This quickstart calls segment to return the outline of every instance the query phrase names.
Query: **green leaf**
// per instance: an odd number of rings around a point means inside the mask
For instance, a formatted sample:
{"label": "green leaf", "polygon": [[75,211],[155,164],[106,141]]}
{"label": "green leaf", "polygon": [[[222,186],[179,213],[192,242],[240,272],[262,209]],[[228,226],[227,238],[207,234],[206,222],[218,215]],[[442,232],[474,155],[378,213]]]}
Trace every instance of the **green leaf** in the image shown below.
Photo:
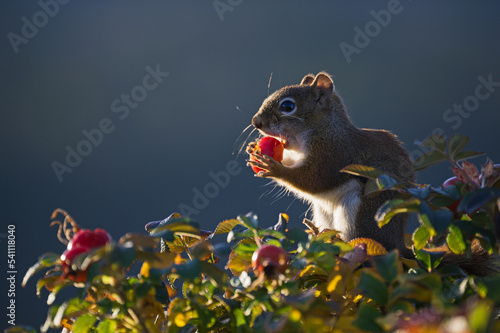
{"label": "green leaf", "polygon": [[77,318],[77,319],[73,325],[72,328],[72,332],[77,333],[84,333],[89,332],[93,325],[96,321],[97,320],[96,316],[95,316],[91,314],[84,314]]}
{"label": "green leaf", "polygon": [[187,236],[199,239],[201,239],[199,226],[193,222],[187,222],[183,221],[181,222],[173,222],[164,224],[156,228],[152,231],[151,235],[155,237],[162,237],[161,234],[162,232],[169,231],[177,235],[182,236]]}
{"label": "green leaf", "polygon": [[403,213],[417,212],[419,208],[420,204],[420,200],[416,198],[413,198],[409,200],[395,199],[388,201],[383,205],[379,208],[375,216],[375,219],[378,223],[379,227],[381,227],[388,223],[395,215]]}
{"label": "green leaf", "polygon": [[149,236],[150,235],[145,235],[130,233],[128,233],[123,236],[122,236],[118,242],[118,245],[121,246],[126,243],[129,242],[136,248],[152,248],[156,246],[157,244],[157,238]]}
{"label": "green leaf", "polygon": [[361,276],[359,287],[364,292],[362,293],[380,305],[386,305],[388,301],[389,297],[389,293],[384,281],[380,276],[375,273],[368,270],[363,270]]}
{"label": "green leaf", "polygon": [[441,135],[433,134],[424,140],[424,141],[420,142],[416,141],[415,143],[419,145],[427,147],[433,150],[439,151],[444,153],[446,148],[446,141]]}
{"label": "green leaf", "polygon": [[427,303],[432,299],[432,291],[428,288],[421,285],[417,283],[411,282],[407,282],[396,287],[392,295],[392,299],[401,299],[410,300],[413,302],[418,301],[416,302]]}
{"label": "green leaf", "polygon": [[491,276],[481,279],[480,278],[481,284],[483,284],[486,288],[486,296],[497,303],[500,302],[500,276],[498,275],[493,275],[495,276]]}
{"label": "green leaf", "polygon": [[418,228],[417,228],[413,234],[412,237],[413,243],[414,241],[414,246],[416,250],[419,250],[425,247],[428,241],[431,237],[431,234],[426,226],[422,226]]}
{"label": "green leaf", "polygon": [[379,188],[380,189],[387,189],[391,188],[395,185],[399,183],[398,182],[389,176],[385,174],[383,174],[379,176],[376,181]]}
{"label": "green leaf", "polygon": [[490,230],[482,228],[478,228],[477,234],[476,236],[480,241],[481,246],[485,249],[490,253],[492,253],[494,247],[496,242],[496,237],[494,233]]}
{"label": "green leaf", "polygon": [[235,226],[239,225],[243,225],[243,224],[240,220],[236,219],[230,219],[222,221],[218,224],[213,234],[214,235],[216,235],[230,232]]}
{"label": "green leaf", "polygon": [[426,251],[421,249],[415,251],[417,259],[421,265],[425,268],[430,272],[438,266],[442,259],[444,254],[444,252],[436,252]]}
{"label": "green leaf", "polygon": [[449,229],[450,231],[447,237],[447,244],[450,249],[453,253],[460,254],[464,253],[466,249],[466,246],[461,229],[456,225],[450,225]]}
{"label": "green leaf", "polygon": [[118,260],[123,267],[128,267],[133,263],[135,259],[135,255],[136,251],[133,247],[129,247],[126,246],[119,248],[119,260]]}
{"label": "green leaf", "polygon": [[333,239],[337,236],[338,232],[339,231],[333,230],[328,230],[321,232],[316,238],[317,241],[325,242]]}
{"label": "green leaf", "polygon": [[398,275],[402,272],[402,268],[401,264],[399,260],[399,253],[396,249],[386,254],[387,255],[372,257],[378,272],[387,282],[391,283],[395,281]]}
{"label": "green leaf", "polygon": [[23,288],[24,287],[30,278],[35,274],[45,268],[48,267],[54,266],[56,264],[60,261],[60,254],[52,253],[47,253],[45,254],[39,258],[39,261],[29,268],[23,279],[22,284]]}
{"label": "green leaf", "polygon": [[83,299],[77,297],[70,299],[67,303],[66,301],[65,306],[64,315],[68,317],[75,317],[76,314],[80,314],[83,313],[88,312],[88,310],[91,305],[91,303],[86,301]]}
{"label": "green leaf", "polygon": [[56,285],[51,293],[48,295],[47,300],[47,304],[50,305],[54,302],[56,297],[60,290],[70,285],[72,285],[72,283],[62,283],[57,285]]}
{"label": "green leaf", "polygon": [[425,153],[418,158],[414,163],[414,168],[417,172],[418,171],[425,169],[430,166],[434,165],[446,160],[448,158],[447,157],[444,153],[437,150],[432,150]]}
{"label": "green leaf", "polygon": [[438,193],[449,198],[453,199],[453,201],[457,200],[461,198],[461,194],[459,189],[458,189],[456,185],[450,185],[452,186],[434,188],[433,191]]}
{"label": "green leaf", "polygon": [[383,328],[377,324],[376,319],[383,317],[379,310],[370,305],[366,304],[367,303],[362,303],[359,308],[357,316],[353,323],[355,326],[362,330],[375,333],[380,333],[384,332]]}
{"label": "green leaf", "polygon": [[480,188],[465,194],[457,209],[459,211],[465,211],[468,215],[477,210],[486,204],[490,201],[499,197],[500,197],[500,188]]}
{"label": "green leaf", "polygon": [[289,241],[293,243],[298,242],[304,242],[308,240],[309,236],[303,229],[296,228],[292,228],[287,231],[285,241]]}
{"label": "green leaf", "polygon": [[450,276],[456,278],[464,278],[468,276],[463,269],[462,270],[459,266],[453,265],[444,265],[439,267],[438,267],[437,271],[443,279],[444,278]]}
{"label": "green leaf", "polygon": [[496,317],[497,313],[492,313],[494,307],[491,301],[487,300],[483,300],[474,306],[468,315],[469,324],[473,332],[482,333],[488,333],[493,331],[487,328],[492,320],[491,315]]}
{"label": "green leaf", "polygon": [[166,284],[162,281],[160,281],[160,284],[155,286],[155,300],[164,306],[168,305],[170,301],[170,298]]}
{"label": "green leaf", "polygon": [[346,167],[339,171],[343,172],[358,176],[367,177],[365,178],[375,179],[379,177],[383,174],[384,174],[382,171],[377,169],[373,167],[355,164]]}
{"label": "green leaf", "polygon": [[53,283],[58,281],[61,277],[60,275],[53,275],[51,276],[45,277],[38,280],[36,286],[36,293],[39,298],[41,294],[41,290],[45,285]]}
{"label": "green leaf", "polygon": [[193,260],[187,261],[185,264],[177,265],[176,264],[172,270],[172,273],[178,274],[181,279],[187,281],[192,281],[200,276],[201,272],[201,265],[199,260],[195,259]]}
{"label": "green leaf", "polygon": [[118,323],[114,320],[110,319],[103,319],[105,320],[101,321],[97,327],[97,333],[112,333],[116,332],[117,324]]}
{"label": "green leaf", "polygon": [[424,187],[413,188],[409,188],[408,191],[412,196],[421,200],[426,200],[429,195],[431,190],[431,186],[428,185]]}
{"label": "green leaf", "polygon": [[455,161],[458,162],[462,160],[468,159],[480,156],[485,154],[484,152],[470,151],[464,151],[455,155],[454,158]]}
{"label": "green leaf", "polygon": [[243,225],[250,229],[256,229],[258,226],[258,222],[257,217],[256,215],[252,213],[249,213],[245,215],[241,215],[237,216],[237,219],[241,221]]}
{"label": "green leaf", "polygon": [[469,141],[469,137],[462,135],[454,135],[449,139],[448,146],[448,152],[450,156],[454,159],[455,159],[456,154],[463,150]]}
{"label": "green leaf", "polygon": [[272,237],[280,240],[285,238],[285,237],[281,232],[271,229],[260,229],[262,230],[258,230],[257,235],[261,238],[268,236],[266,237]]}
{"label": "green leaf", "polygon": [[146,297],[146,296],[150,291],[153,287],[151,283],[147,282],[143,283],[141,283],[137,285],[135,285],[134,293],[136,298],[139,299]]}
{"label": "green leaf", "polygon": [[376,192],[378,192],[383,191],[379,188],[376,177],[375,179],[368,179],[364,187],[364,194],[367,195]]}
{"label": "green leaf", "polygon": [[175,237],[175,234],[171,231],[167,229],[163,229],[160,231],[155,230],[157,229],[153,229],[150,234],[154,237],[160,238],[164,241],[166,242],[170,242],[174,241]]}
{"label": "green leaf", "polygon": [[435,235],[436,235],[436,233],[433,224],[434,214],[432,210],[428,204],[424,201],[421,201],[419,207],[418,213],[419,219],[421,224],[426,227],[431,234],[431,237]]}
{"label": "green leaf", "polygon": [[215,285],[215,287],[222,287],[227,283],[228,279],[228,277],[226,273],[218,268],[216,265],[203,261],[201,263],[200,261],[201,269],[202,273],[207,275],[207,276],[211,278]]}
{"label": "green leaf", "polygon": [[243,239],[234,247],[231,253],[227,264],[227,268],[231,271],[233,275],[238,276],[243,270],[247,270],[251,265],[251,261],[253,253],[257,248],[257,244],[256,244],[254,239]]}
{"label": "green leaf", "polygon": [[433,222],[432,222],[434,230],[438,233],[440,233],[444,231],[449,227],[453,220],[454,216],[453,212],[447,209],[441,209],[433,211]]}

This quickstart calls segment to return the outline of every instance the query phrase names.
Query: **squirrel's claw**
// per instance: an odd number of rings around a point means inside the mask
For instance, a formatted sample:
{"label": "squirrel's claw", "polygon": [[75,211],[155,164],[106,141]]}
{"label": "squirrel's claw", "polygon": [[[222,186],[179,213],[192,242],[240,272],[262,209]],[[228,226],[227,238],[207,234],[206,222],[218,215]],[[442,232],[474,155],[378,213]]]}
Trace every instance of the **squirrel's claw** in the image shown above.
{"label": "squirrel's claw", "polygon": [[247,145],[246,149],[246,153],[249,153],[247,154],[252,155],[254,151],[257,144],[256,142],[251,142]]}
{"label": "squirrel's claw", "polygon": [[255,154],[251,154],[251,159],[247,160],[247,165],[258,167],[263,170],[254,175],[257,177],[276,177],[279,173],[283,166],[283,165],[272,158],[266,155],[262,155],[253,153]]}

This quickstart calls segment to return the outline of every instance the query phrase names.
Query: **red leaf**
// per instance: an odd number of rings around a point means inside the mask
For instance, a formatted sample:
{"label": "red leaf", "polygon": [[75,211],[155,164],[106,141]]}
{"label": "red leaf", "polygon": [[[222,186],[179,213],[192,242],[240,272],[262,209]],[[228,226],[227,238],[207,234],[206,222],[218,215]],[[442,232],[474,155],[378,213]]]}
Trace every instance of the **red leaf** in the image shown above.
{"label": "red leaf", "polygon": [[465,173],[463,170],[457,167],[453,167],[452,170],[454,174],[458,179],[460,182],[464,183],[468,183],[466,174]]}
{"label": "red leaf", "polygon": [[492,175],[494,170],[494,165],[492,161],[488,157],[487,160],[483,166],[482,165],[481,174],[482,179],[486,179]]}
{"label": "red leaf", "polygon": [[462,167],[463,171],[467,174],[468,178],[472,181],[474,185],[479,185],[479,173],[475,165],[469,162],[465,161],[462,162]]}

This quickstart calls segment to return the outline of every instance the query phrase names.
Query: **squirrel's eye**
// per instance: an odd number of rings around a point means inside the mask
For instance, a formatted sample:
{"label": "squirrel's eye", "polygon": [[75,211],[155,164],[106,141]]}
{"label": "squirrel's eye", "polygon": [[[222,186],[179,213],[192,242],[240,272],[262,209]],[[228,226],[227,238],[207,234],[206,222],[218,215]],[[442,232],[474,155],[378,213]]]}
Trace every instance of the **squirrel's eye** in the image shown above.
{"label": "squirrel's eye", "polygon": [[294,101],[293,100],[289,98],[290,99],[285,99],[281,101],[279,107],[279,111],[284,114],[289,114],[293,113],[296,109],[296,105]]}

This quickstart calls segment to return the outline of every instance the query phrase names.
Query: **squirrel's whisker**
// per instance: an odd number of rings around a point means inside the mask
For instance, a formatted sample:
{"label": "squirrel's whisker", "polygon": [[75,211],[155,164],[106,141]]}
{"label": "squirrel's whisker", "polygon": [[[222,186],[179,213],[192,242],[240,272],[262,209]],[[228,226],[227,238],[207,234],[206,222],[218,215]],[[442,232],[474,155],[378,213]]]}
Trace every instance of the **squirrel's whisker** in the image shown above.
{"label": "squirrel's whisker", "polygon": [[[242,131],[238,137],[235,141],[234,146],[235,147],[232,153],[234,156],[235,151],[238,147],[238,143],[243,135],[247,130],[253,126],[254,125],[250,124],[244,129]],[[238,157],[246,145],[246,143],[251,134],[257,129],[253,128],[250,132],[247,137],[241,145],[238,151],[237,156]]]}

